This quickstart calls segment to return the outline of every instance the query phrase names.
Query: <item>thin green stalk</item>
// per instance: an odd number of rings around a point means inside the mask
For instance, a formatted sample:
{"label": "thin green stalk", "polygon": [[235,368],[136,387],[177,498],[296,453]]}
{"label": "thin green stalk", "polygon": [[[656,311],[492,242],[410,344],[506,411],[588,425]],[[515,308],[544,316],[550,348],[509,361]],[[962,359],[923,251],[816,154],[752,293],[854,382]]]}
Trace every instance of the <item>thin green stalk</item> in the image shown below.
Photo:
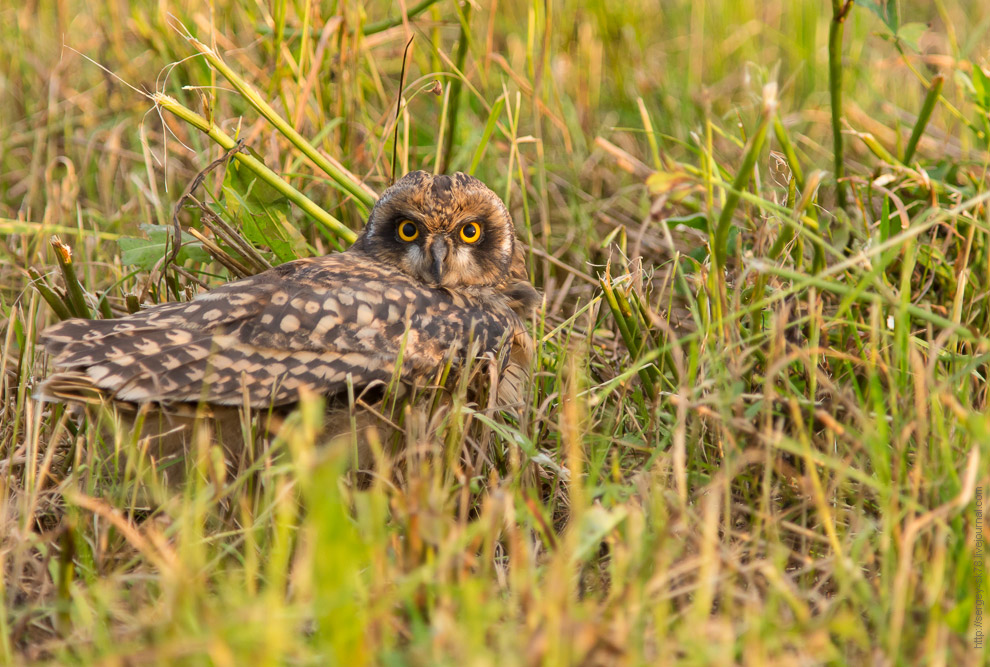
{"label": "thin green stalk", "polygon": [[757,160],[765,140],[770,122],[775,114],[776,106],[776,87],[771,85],[764,92],[764,101],[761,120],[759,126],[754,134],[744,155],[742,164],[734,179],[732,187],[726,194],[726,200],[716,226],[713,242],[713,250],[716,267],[720,270],[724,267],[726,262],[728,237],[734,213],[740,198],[740,192],[747,187]]}
{"label": "thin green stalk", "polygon": [[[626,312],[632,314],[627,302],[625,312],[617,299],[618,293],[613,287],[610,276],[606,274],[598,279],[607,303],[622,337],[633,359],[639,359],[643,350],[643,342],[641,334],[636,326],[626,317]],[[645,391],[651,400],[657,400],[657,391],[653,375],[645,368],[639,368],[638,373]]]}
{"label": "thin green stalk", "polygon": [[[620,288],[619,290],[613,290],[622,314],[626,319],[630,332],[635,336],[638,345],[637,356],[641,356],[647,348],[654,349],[660,343],[654,338],[649,319],[644,316],[644,309],[635,290],[630,289],[627,296]],[[656,365],[646,366],[646,373],[653,379],[654,387],[663,379],[661,374]],[[655,394],[655,390],[651,395]]]}
{"label": "thin green stalk", "polygon": [[[780,233],[768,253],[768,259],[775,262],[788,244],[794,237],[795,231],[793,226],[784,224],[781,228]],[[767,281],[767,273],[760,273],[750,299],[750,304],[762,301]],[[793,209],[796,201],[797,185],[796,178],[792,176],[789,182],[786,205],[788,209]],[[762,322],[762,310],[753,310],[752,331],[758,331]]]}
{"label": "thin green stalk", "polygon": [[[81,235],[80,228],[38,222],[17,220],[0,217],[0,234],[4,235],[13,234],[47,234],[51,233],[67,235]],[[123,235],[117,233],[88,229],[83,231],[85,236],[103,240],[116,241]]]}
{"label": "thin green stalk", "polygon": [[637,97],[637,104],[643,124],[646,137],[650,150],[654,169],[659,170],[663,169],[664,165],[660,155],[659,145],[651,118],[642,97]]}
{"label": "thin green stalk", "polygon": [[[817,188],[820,172],[814,172],[811,177],[814,184],[808,188],[798,157],[788,134],[779,117],[776,114],[773,121],[775,134],[787,161],[798,190],[803,193],[802,199],[810,201],[810,197]],[[814,251],[813,270],[817,272],[822,270],[825,265],[824,248],[820,240],[814,241]],[[807,217],[814,223],[814,229],[818,230],[818,217],[816,208],[803,205],[798,209],[808,211]],[[782,240],[784,236],[778,237],[778,241],[784,244],[789,243],[790,239]]]}
{"label": "thin green stalk", "polygon": [[[314,38],[319,38],[322,29],[321,25],[302,28],[287,27],[283,25],[278,26],[274,29],[268,25],[260,25],[255,28],[258,34],[267,37],[276,34],[280,34],[282,39],[294,39],[306,34]],[[354,27],[345,26],[345,30],[352,33],[357,32],[367,36],[379,33],[402,24],[404,19],[400,13],[400,15],[365,24],[358,30]],[[437,3],[438,0],[422,0],[419,3],[408,9],[405,15],[405,19],[412,19],[424,12],[428,8]],[[279,52],[276,48],[274,52]]]}
{"label": "thin green stalk", "polygon": [[[262,162],[248,153],[236,152],[232,157],[248,168],[265,182],[277,190],[322,225],[336,237],[350,243],[356,241],[357,235],[342,223],[280,177]],[[237,146],[236,141],[202,116],[180,104],[175,99],[163,94],[156,94],[154,98],[156,104],[208,135],[212,140],[226,150],[231,150]]]}
{"label": "thin green stalk", "polygon": [[[276,0],[270,4],[271,8],[271,16],[274,24],[270,32],[272,36],[272,43],[273,53],[280,53],[286,36],[286,21],[288,13],[288,2],[285,0]],[[280,68],[276,67],[274,74],[275,79],[274,84],[278,85],[278,80]]]}
{"label": "thin green stalk", "polygon": [[[974,132],[981,141],[986,140],[988,133],[980,129],[977,125],[958,109],[946,98],[940,95],[938,98],[942,103],[946,110],[957,120]],[[920,70],[912,63],[912,61],[904,51],[899,41],[894,41],[895,48],[901,56],[903,64],[909,69],[923,85],[927,87],[932,85]]]}
{"label": "thin green stalk", "polygon": [[109,303],[107,300],[107,295],[105,292],[98,301],[97,304],[97,308],[104,319],[113,319],[113,314]]}
{"label": "thin green stalk", "polygon": [[940,96],[944,81],[944,76],[938,74],[932,81],[904,153],[903,162],[908,165],[913,156],[933,112],[935,106]]}
{"label": "thin green stalk", "polygon": [[480,140],[476,149],[467,173],[473,175],[481,161],[487,148],[505,103],[505,95],[503,94],[494,103]]}
{"label": "thin green stalk", "polygon": [[[449,168],[457,130],[460,104],[462,83],[460,78],[453,78],[450,88],[450,103],[448,115],[449,120],[444,149],[443,159],[440,166],[440,173],[446,173]],[[467,52],[469,40],[469,25],[471,13],[471,4],[464,4],[463,15],[458,11],[460,22],[460,33],[456,58],[456,69],[459,73],[464,71],[464,64]]]}
{"label": "thin green stalk", "polygon": [[76,531],[73,520],[68,520],[59,538],[60,547],[57,564],[56,609],[56,625],[60,632],[67,633],[71,625],[72,620],[69,610],[72,598],[72,585],[75,573],[74,560],[76,553],[73,537]]}
{"label": "thin green stalk", "polygon": [[837,203],[840,208],[845,208],[846,200],[844,185],[841,181],[844,175],[843,142],[841,125],[842,109],[842,65],[841,61],[844,25],[845,20],[853,4],[853,0],[832,0],[833,15],[829,28],[829,38],[828,42],[831,109],[831,118],[833,135],[834,165],[836,183]]}
{"label": "thin green stalk", "polygon": [[[777,260],[785,247],[793,239],[795,232],[794,226],[784,225],[779,236],[775,241],[769,252],[770,259]],[[787,207],[793,209],[795,204],[797,189],[797,183],[796,178],[792,178],[789,184],[787,198]]]}
{"label": "thin green stalk", "polygon": [[188,37],[189,42],[202,53],[213,67],[217,69],[244,97],[247,101],[298,148],[302,152],[328,175],[341,189],[355,198],[364,208],[369,209],[375,204],[375,198],[363,185],[341,170],[325,157],[300,134],[269,105],[248,82],[243,79],[235,72],[209,47],[193,37]]}
{"label": "thin green stalk", "polygon": [[[678,368],[670,351],[666,350],[660,357],[662,364],[658,369],[656,365],[649,367],[650,373],[659,382],[663,380],[672,390],[681,383]],[[639,293],[632,291],[629,298],[635,305],[644,328],[649,339],[652,349],[658,349],[663,343],[658,334],[651,326],[651,316],[648,305],[644,302]],[[673,376],[672,380],[664,375],[665,370],[670,372]],[[663,339],[666,340],[666,334]]]}
{"label": "thin green stalk", "polygon": [[872,153],[882,161],[890,165],[897,165],[902,163],[882,145],[871,133],[867,133],[851,130],[851,133],[861,140]]}
{"label": "thin green stalk", "polygon": [[805,183],[803,172],[792,143],[779,117],[775,115],[773,121],[775,136],[780,144],[783,153],[786,159],[793,178],[796,183],[797,189],[803,191]]}
{"label": "thin green stalk", "polygon": [[[364,35],[370,35],[378,33],[404,23],[401,15],[396,17],[385,19],[372,23],[367,24],[363,27],[362,31]],[[411,19],[417,16],[437,2],[437,0],[423,0],[406,11],[406,18]]]}

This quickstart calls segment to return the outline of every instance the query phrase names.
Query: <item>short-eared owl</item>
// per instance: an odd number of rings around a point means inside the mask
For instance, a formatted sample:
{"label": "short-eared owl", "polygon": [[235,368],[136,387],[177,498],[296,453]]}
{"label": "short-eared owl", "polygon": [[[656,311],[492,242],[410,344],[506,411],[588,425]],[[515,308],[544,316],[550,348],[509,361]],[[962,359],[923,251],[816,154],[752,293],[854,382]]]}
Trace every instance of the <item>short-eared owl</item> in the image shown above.
{"label": "short-eared owl", "polygon": [[101,320],[69,319],[47,329],[40,337],[60,370],[42,383],[40,395],[50,400],[72,400],[81,395],[100,396],[128,404],[243,406],[258,409],[292,405],[306,391],[331,396],[390,381],[395,374],[404,385],[425,385],[436,381],[438,369],[451,359],[456,366],[465,362],[471,351],[482,354],[510,344],[509,358],[518,366],[527,361],[533,343],[523,325],[540,298],[528,279],[510,215],[502,201],[480,181],[462,173],[436,176],[420,171],[408,174],[382,194],[357,242],[345,252],[289,262],[260,274],[215,288],[186,302],[157,305],[119,319]]}

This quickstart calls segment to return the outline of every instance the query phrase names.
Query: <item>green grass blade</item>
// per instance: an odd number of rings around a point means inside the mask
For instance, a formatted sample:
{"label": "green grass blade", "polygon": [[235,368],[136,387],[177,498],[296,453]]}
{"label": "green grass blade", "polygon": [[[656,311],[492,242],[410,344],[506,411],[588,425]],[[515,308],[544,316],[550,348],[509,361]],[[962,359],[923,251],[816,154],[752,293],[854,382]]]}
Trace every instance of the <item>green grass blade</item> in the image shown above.
{"label": "green grass blade", "polygon": [[944,82],[944,76],[938,75],[932,79],[931,84],[925,98],[908,142],[904,152],[903,163],[910,164],[921,138],[930,120],[935,107],[941,94]]}
{"label": "green grass blade", "polygon": [[483,158],[497,123],[505,104],[505,97],[501,96],[493,105],[487,121],[467,172],[469,175],[474,175],[478,166]]}
{"label": "green grass blade", "polygon": [[765,88],[760,122],[747,147],[731,188],[727,193],[725,203],[716,225],[713,241],[713,250],[716,268],[723,269],[726,263],[728,238],[732,223],[732,219],[740,198],[740,193],[747,187],[766,138],[768,127],[776,111],[776,86],[772,84]]}

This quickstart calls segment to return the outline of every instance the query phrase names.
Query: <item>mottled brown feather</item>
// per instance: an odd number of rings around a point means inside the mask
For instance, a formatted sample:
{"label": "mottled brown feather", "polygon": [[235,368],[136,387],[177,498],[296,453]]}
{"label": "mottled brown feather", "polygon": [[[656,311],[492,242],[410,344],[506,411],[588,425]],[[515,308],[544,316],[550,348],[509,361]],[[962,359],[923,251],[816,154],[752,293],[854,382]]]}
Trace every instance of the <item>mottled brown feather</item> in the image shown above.
{"label": "mottled brown feather", "polygon": [[[516,386],[533,347],[524,325],[540,297],[527,278],[523,254],[515,240],[511,220],[501,201],[479,181],[464,175],[436,176],[414,171],[384,193],[358,242],[344,253],[294,261],[249,278],[220,286],[188,302],[159,305],[116,320],[66,320],[43,331],[41,340],[61,370],[40,386],[40,396],[53,400],[88,400],[87,378],[94,389],[117,401],[166,404],[204,401],[210,404],[265,408],[295,403],[304,390],[330,396],[341,392],[351,383],[358,390],[396,377],[405,384],[425,384],[433,381],[447,359],[461,365],[471,353],[494,352],[503,342],[512,345],[509,361]],[[413,217],[423,231],[419,245],[397,242],[394,225]],[[479,221],[484,232],[476,246],[458,245],[456,233],[465,220]],[[444,246],[447,259],[442,275],[435,275],[430,244]]]}
{"label": "mottled brown feather", "polygon": [[319,394],[334,394],[346,388],[348,379],[357,387],[391,380],[404,341],[405,349],[399,378],[408,384],[429,382],[446,357],[462,360],[471,340],[476,340],[482,351],[494,350],[500,341],[522,326],[507,297],[489,288],[475,288],[457,293],[420,284],[393,268],[376,264],[357,249],[345,253],[292,262],[247,279],[222,286],[183,304],[167,304],[114,320],[67,320],[46,330],[41,339],[61,369],[83,369],[96,386],[119,400],[135,402],[205,401],[225,405],[242,405],[246,393],[249,406],[259,408],[296,402],[303,387]]}

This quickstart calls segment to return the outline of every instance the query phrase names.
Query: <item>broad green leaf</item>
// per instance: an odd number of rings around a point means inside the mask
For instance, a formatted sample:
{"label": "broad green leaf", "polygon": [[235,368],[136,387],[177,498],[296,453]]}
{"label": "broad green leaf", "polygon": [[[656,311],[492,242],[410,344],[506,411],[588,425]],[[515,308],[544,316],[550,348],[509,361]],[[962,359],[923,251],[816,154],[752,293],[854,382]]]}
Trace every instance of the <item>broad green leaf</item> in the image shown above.
{"label": "broad green leaf", "polygon": [[279,204],[266,204],[251,199],[250,195],[244,195],[232,188],[224,186],[223,190],[228,211],[236,218],[243,236],[255,246],[270,249],[280,263],[298,259],[298,254],[286,231],[289,225],[287,214],[288,206]]}
{"label": "broad green leaf", "polygon": [[289,200],[255,176],[248,170],[232,163],[226,174],[223,189],[225,205],[229,214],[234,217],[244,238],[257,247],[269,248],[280,264],[297,258],[305,252],[305,243],[300,244],[301,237],[290,233],[291,226],[288,215],[291,207]]}
{"label": "broad green leaf", "polygon": [[667,224],[672,227],[681,226],[690,228],[707,233],[709,230],[709,223],[706,215],[702,213],[695,213],[690,215],[682,216],[670,217],[666,219]]}
{"label": "broad green leaf", "polygon": [[985,73],[981,67],[975,66],[973,68],[972,86],[976,97],[976,103],[984,110],[990,110],[990,77]]}
{"label": "broad green leaf", "polygon": [[[136,266],[144,270],[151,270],[171,249],[170,235],[173,229],[162,225],[142,224],[140,228],[148,234],[148,238],[130,237],[122,237],[117,241],[121,252],[121,263],[126,266]],[[190,259],[197,262],[206,262],[210,260],[209,254],[203,249],[201,244],[192,235],[182,232],[182,246],[176,259],[177,263],[181,264]]]}
{"label": "broad green leaf", "polygon": [[915,52],[919,52],[919,41],[921,37],[928,29],[927,23],[913,22],[902,25],[897,32],[897,39]]}

